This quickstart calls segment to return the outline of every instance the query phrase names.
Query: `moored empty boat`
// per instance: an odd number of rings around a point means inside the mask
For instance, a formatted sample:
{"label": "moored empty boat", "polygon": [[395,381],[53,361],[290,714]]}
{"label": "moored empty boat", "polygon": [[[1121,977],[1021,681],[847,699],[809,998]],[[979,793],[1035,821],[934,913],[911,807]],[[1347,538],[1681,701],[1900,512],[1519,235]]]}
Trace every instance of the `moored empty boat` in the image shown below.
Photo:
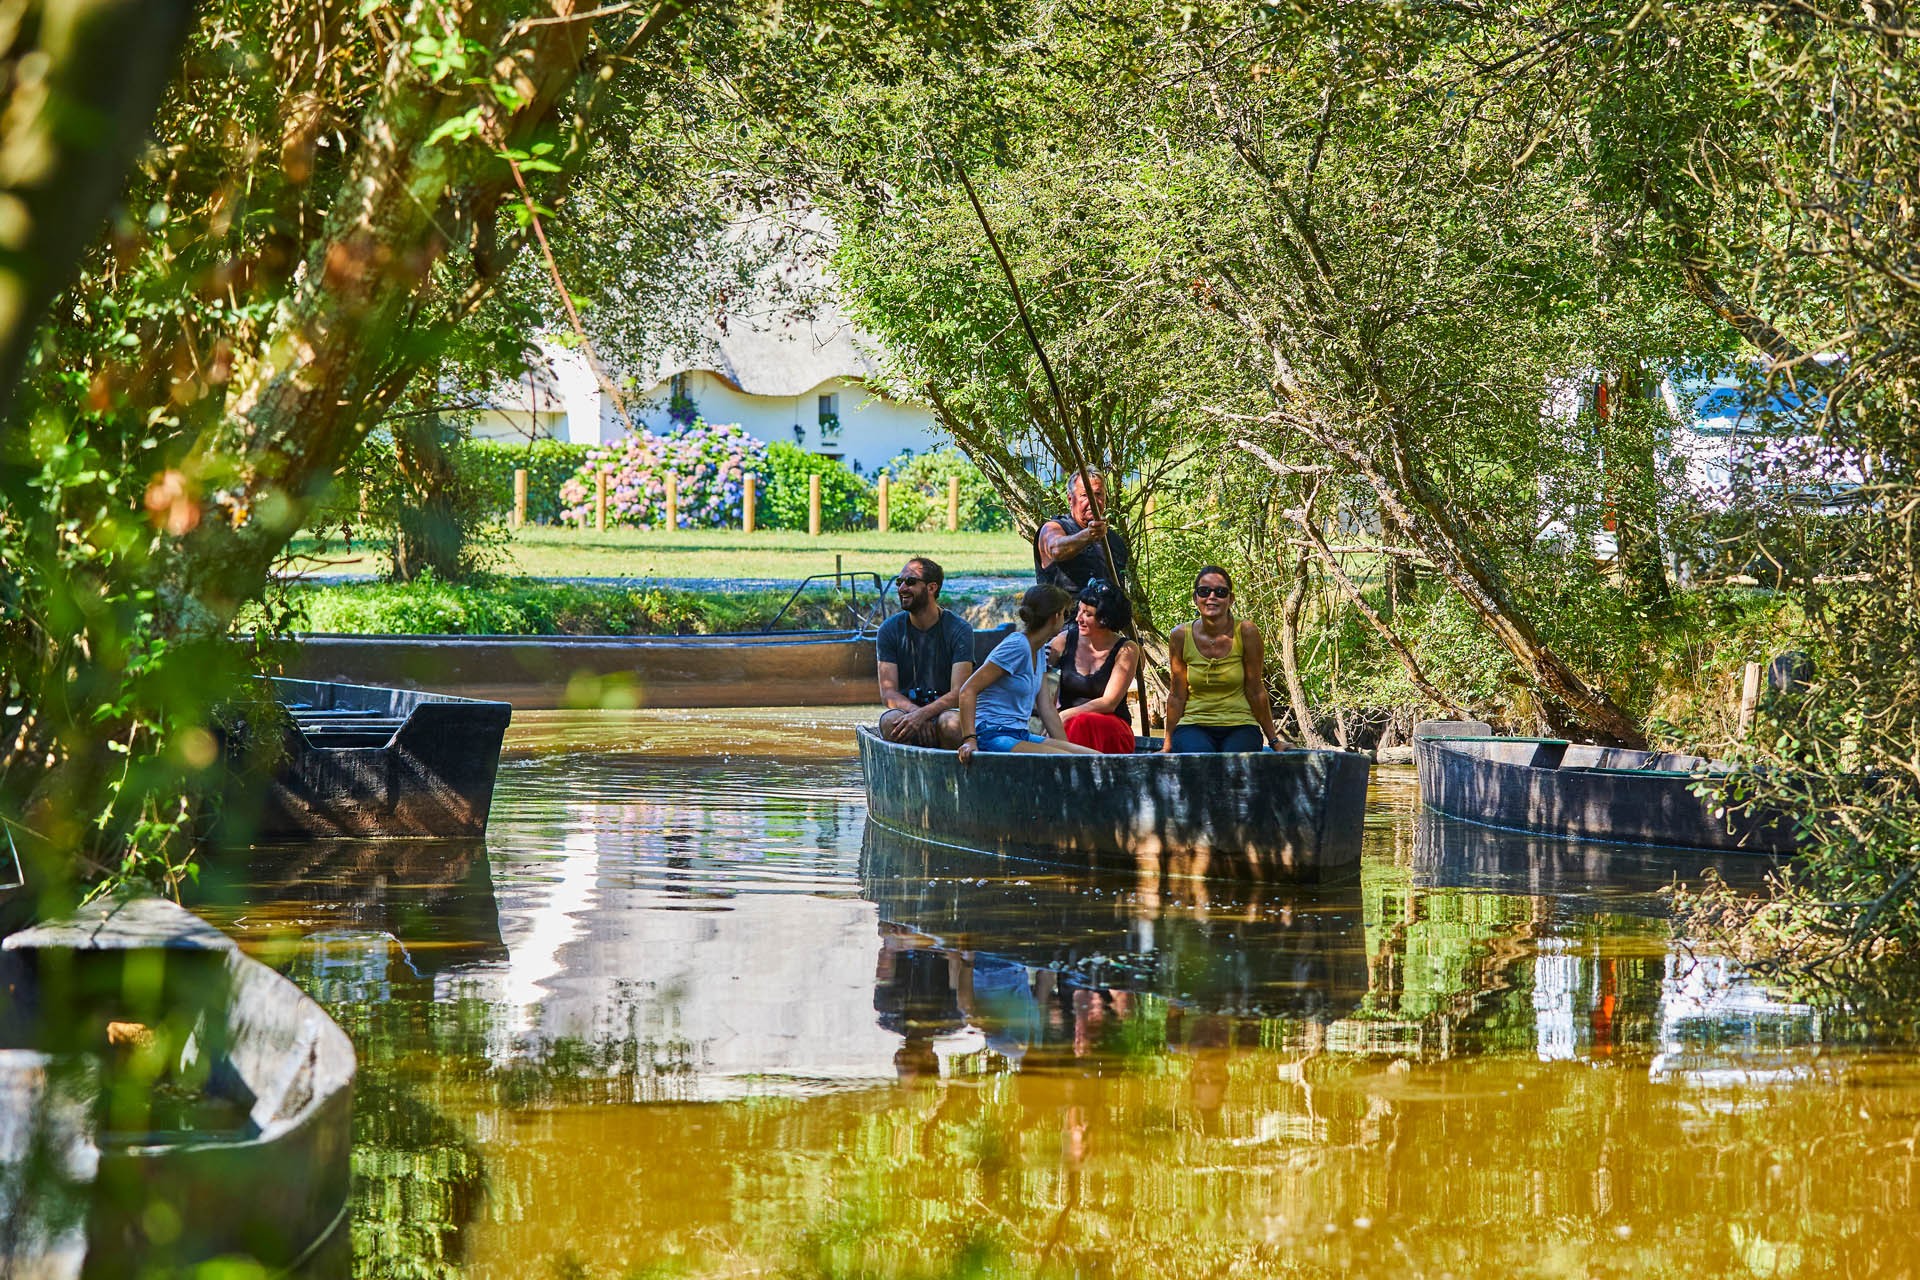
{"label": "moored empty boat", "polygon": [[107,898],[7,937],[0,961],[10,998],[0,1022],[0,1168],[37,1150],[44,1164],[34,1194],[0,1202],[0,1274],[91,1279],[209,1273],[344,1278],[350,1267],[349,1189],[355,1054],[346,1035],[311,998],[197,917],[163,898]]}
{"label": "moored empty boat", "polygon": [[1308,750],[1279,752],[1083,756],[979,753],[963,766],[952,752],[896,744],[863,727],[857,731],[870,818],[908,836],[1091,870],[1138,870],[1149,864],[1170,875],[1262,881],[1336,879],[1357,874],[1370,762],[1358,753]]}
{"label": "moored empty boat", "polygon": [[1691,755],[1573,744],[1561,739],[1484,736],[1447,736],[1442,732],[1416,731],[1416,759],[1423,802],[1443,814],[1470,822],[1558,838],[1687,849],[1775,855],[1795,852],[1795,826],[1785,817],[1725,804],[1717,794],[1733,775],[1723,762]]}
{"label": "moored empty boat", "polygon": [[259,838],[468,838],[484,836],[502,744],[512,710],[511,705],[425,692],[338,683],[274,679],[275,699],[291,718],[285,733],[286,757],[268,785],[250,834]]}

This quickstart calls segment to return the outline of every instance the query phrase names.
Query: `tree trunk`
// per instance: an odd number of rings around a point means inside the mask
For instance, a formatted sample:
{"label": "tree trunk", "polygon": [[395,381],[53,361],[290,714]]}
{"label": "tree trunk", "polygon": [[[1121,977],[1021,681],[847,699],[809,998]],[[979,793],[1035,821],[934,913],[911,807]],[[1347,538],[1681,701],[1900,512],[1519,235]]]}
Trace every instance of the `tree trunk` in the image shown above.
{"label": "tree trunk", "polygon": [[412,581],[429,572],[444,582],[463,578],[466,535],[459,509],[459,479],[444,425],[436,413],[417,413],[396,420],[393,430],[397,468],[402,481],[402,498],[394,514],[393,577],[400,582]]}
{"label": "tree trunk", "polygon": [[1624,369],[1611,381],[1602,383],[1597,394],[1617,550],[1616,562],[1623,588],[1631,599],[1642,606],[1664,606],[1671,598],[1658,523],[1659,489],[1653,430],[1666,418],[1664,408],[1654,400],[1644,372]]}
{"label": "tree trunk", "polygon": [[1297,555],[1293,569],[1293,579],[1282,608],[1280,653],[1283,676],[1291,709],[1302,741],[1309,747],[1324,748],[1328,742],[1319,732],[1308,703],[1299,671],[1297,647],[1300,617],[1309,585],[1308,571],[1310,562],[1307,552],[1303,548]]}
{"label": "tree trunk", "polygon": [[[434,265],[449,247],[442,229],[460,224],[459,211],[497,207],[513,180],[494,153],[501,145],[518,146],[549,121],[586,66],[595,16],[618,8],[582,6],[579,0],[547,0],[548,18],[516,25],[492,73],[514,85],[517,106],[483,108],[482,135],[493,143],[429,140],[436,130],[466,113],[470,100],[425,80],[404,41],[394,48],[379,99],[369,106],[343,197],[330,209],[295,292],[280,305],[258,357],[233,380],[225,418],[200,438],[194,452],[209,511],[185,546],[184,585],[199,603],[194,625],[222,625],[259,590],[273,562],[345,459],[422,369],[433,367],[454,324],[490,293],[504,261],[447,303],[454,320],[422,323]],[[506,6],[472,5],[453,11],[463,37],[494,45],[503,36]],[[672,0],[658,7],[626,51],[665,27],[682,9]]]}

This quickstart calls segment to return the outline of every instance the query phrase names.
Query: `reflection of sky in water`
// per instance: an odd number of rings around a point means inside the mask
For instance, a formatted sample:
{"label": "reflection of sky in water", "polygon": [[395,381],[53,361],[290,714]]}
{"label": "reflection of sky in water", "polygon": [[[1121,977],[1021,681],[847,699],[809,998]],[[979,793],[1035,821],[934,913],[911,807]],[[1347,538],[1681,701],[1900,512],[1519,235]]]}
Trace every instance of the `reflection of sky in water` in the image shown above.
{"label": "reflection of sky in water", "polygon": [[[565,1060],[570,1071],[621,1076],[635,1099],[710,1099],[868,1084],[929,1071],[1044,1069],[1111,1058],[1141,1017],[1169,1018],[1173,1033],[1423,1060],[1475,1052],[1523,1052],[1543,1062],[1643,1054],[1655,1078],[1694,1086],[1769,1079],[1820,1032],[1804,1009],[1774,1003],[1718,960],[1697,961],[1668,942],[1654,889],[1674,873],[1656,854],[1622,854],[1611,873],[1607,853],[1411,816],[1406,778],[1381,779],[1361,885],[1313,890],[1075,877],[867,833],[853,761],[715,763],[573,756],[510,763],[503,773],[487,850],[487,902],[500,944],[430,972],[431,999],[485,1006],[487,1056],[502,1067]],[[303,975],[326,999],[391,1000],[397,979],[423,977],[403,937],[340,929],[310,938]],[[1245,1029],[1211,1031],[1210,1017]]]}

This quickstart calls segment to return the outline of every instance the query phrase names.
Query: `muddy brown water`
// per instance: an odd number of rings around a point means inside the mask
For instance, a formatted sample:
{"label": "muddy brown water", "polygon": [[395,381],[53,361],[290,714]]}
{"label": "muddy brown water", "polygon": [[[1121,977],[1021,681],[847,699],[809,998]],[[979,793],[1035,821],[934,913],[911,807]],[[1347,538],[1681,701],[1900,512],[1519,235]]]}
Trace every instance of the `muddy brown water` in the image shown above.
{"label": "muddy brown water", "polygon": [[868,831],[846,711],[520,716],[483,845],[303,846],[210,873],[211,917],[326,1003],[358,1045],[355,1264],[359,1276],[623,1276],[1908,1275],[1920,1267],[1914,1144],[1920,1139],[1920,1059],[1909,1045],[1876,1045],[1671,933],[1659,887],[1698,866],[1523,840],[1420,815],[1411,769],[1376,769],[1363,873],[1357,885],[1299,891],[989,872],[980,861]]}

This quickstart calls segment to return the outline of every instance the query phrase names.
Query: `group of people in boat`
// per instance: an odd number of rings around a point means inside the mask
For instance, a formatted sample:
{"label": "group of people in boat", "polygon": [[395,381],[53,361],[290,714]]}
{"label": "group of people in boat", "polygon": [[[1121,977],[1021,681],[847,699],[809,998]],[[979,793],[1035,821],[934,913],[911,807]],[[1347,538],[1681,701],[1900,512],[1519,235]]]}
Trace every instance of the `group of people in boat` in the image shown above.
{"label": "group of people in boat", "polygon": [[[945,573],[926,556],[909,559],[894,582],[901,610],[882,625],[877,640],[882,736],[899,743],[955,750],[963,764],[977,752],[1132,754],[1137,746],[1127,698],[1142,659],[1128,599],[1116,580],[1128,564],[1128,544],[1103,518],[1104,483],[1098,474],[1070,484],[1070,510],[1042,524],[1033,541],[1036,584],[1021,597],[1018,626],[975,668],[972,626],[939,603]],[[1195,575],[1195,620],[1174,628],[1169,647],[1171,678],[1162,748],[1166,752],[1242,752],[1286,748],[1265,695],[1263,641],[1256,624],[1234,617],[1232,580],[1224,568],[1207,564]],[[1057,695],[1044,696],[1048,668],[1058,670]]]}

